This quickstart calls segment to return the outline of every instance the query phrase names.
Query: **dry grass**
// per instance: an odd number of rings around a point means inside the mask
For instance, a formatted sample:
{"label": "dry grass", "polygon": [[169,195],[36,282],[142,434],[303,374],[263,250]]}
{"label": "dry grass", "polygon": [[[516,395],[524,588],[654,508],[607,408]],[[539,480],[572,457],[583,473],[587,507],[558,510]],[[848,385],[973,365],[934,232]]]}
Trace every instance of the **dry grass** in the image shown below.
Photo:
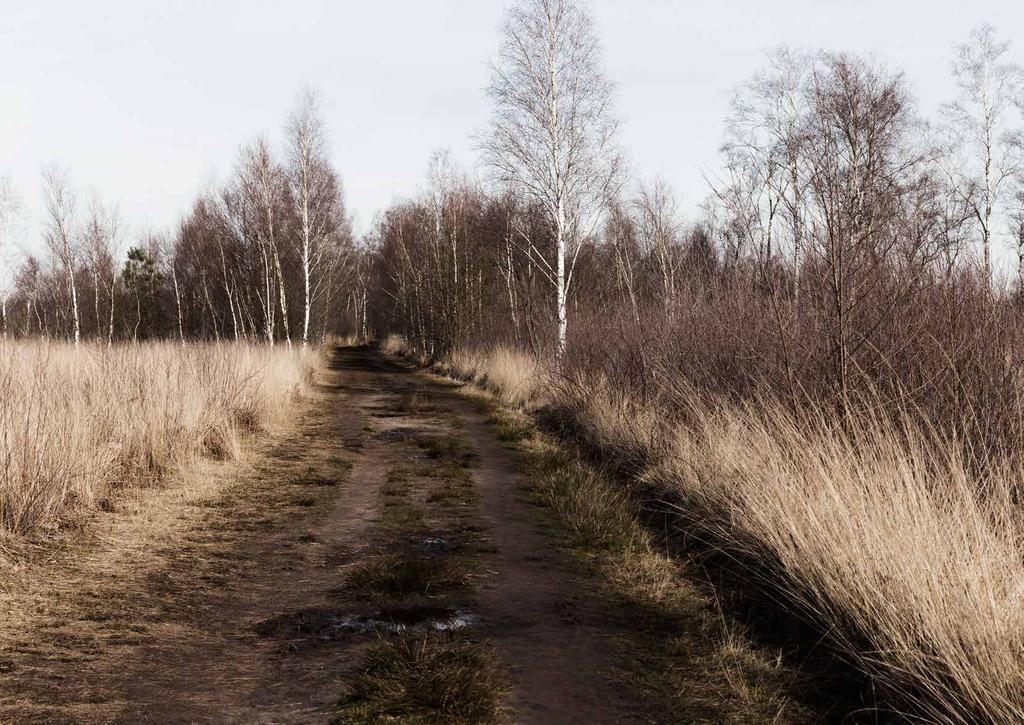
{"label": "dry grass", "polygon": [[[1018,460],[1002,457],[978,474],[961,441],[947,439],[908,413],[896,418],[866,411],[844,425],[819,412],[794,413],[779,401],[762,397],[741,404],[699,394],[684,380],[675,380],[671,406],[636,400],[601,375],[584,373],[555,385],[526,354],[493,351],[451,354],[437,366],[440,371],[489,389],[511,406],[528,409],[544,398],[568,413],[584,439],[617,464],[628,464],[656,486],[679,494],[684,503],[681,515],[700,536],[747,566],[751,582],[781,596],[821,630],[900,707],[927,720],[952,723],[1024,721],[1024,531],[1019,503],[1024,472]],[[588,485],[558,487],[580,494],[562,498],[558,505],[573,508],[565,518],[586,527],[610,522],[608,516],[586,513],[604,502]],[[596,542],[614,539],[614,532],[587,532]]]}
{"label": "dry grass", "polygon": [[397,597],[417,595],[426,596],[464,587],[468,578],[450,558],[425,557],[414,552],[403,551],[380,556],[361,563],[352,569],[347,580],[345,590],[347,594],[373,599],[384,597]]}
{"label": "dry grass", "polygon": [[343,703],[337,721],[351,723],[405,722],[410,723],[485,723],[495,721],[498,717],[501,679],[494,654],[483,646],[454,635],[421,636],[407,634],[382,641],[371,651],[354,681],[350,694]]}
{"label": "dry grass", "polygon": [[568,465],[556,454],[553,460],[538,464],[544,474],[536,478],[535,489],[545,503],[554,510],[576,543],[597,549],[618,548],[625,550],[639,545],[643,537],[639,537],[629,495],[623,488],[608,485],[599,473],[582,465]]}
{"label": "dry grass", "polygon": [[752,642],[740,624],[723,614],[715,601],[694,586],[692,572],[660,544],[656,533],[642,522],[641,505],[615,476],[596,468],[535,428],[524,413],[501,407],[495,410],[491,421],[502,431],[511,427],[516,433],[516,449],[526,467],[532,501],[549,510],[560,529],[559,543],[591,573],[604,599],[614,607],[619,621],[631,624],[616,640],[616,646],[624,655],[621,680],[641,695],[655,722],[668,721],[683,712],[691,722],[815,722],[812,711],[792,697],[802,683],[800,674],[784,666],[778,652]]}
{"label": "dry grass", "polygon": [[240,438],[248,432],[275,427],[287,418],[319,362],[318,353],[237,345],[181,345],[169,343],[108,348],[39,341],[0,344],[0,529],[5,535],[22,534],[52,523],[77,508],[103,507],[119,489],[158,480],[167,470],[199,457],[231,458],[238,455]]}
{"label": "dry grass", "polygon": [[739,405],[695,395],[672,412],[688,422],[659,427],[655,416],[637,417],[639,406],[606,385],[588,384],[563,401],[595,445],[613,451],[628,450],[649,460],[648,479],[682,495],[684,517],[710,542],[751,567],[756,582],[777,592],[812,621],[897,703],[919,717],[938,722],[1018,722],[1024,720],[1024,566],[1019,501],[1020,470],[1010,462],[995,463],[983,474],[973,474],[960,444],[943,438],[907,416],[895,421],[866,413],[842,426],[822,414],[791,412],[776,401],[761,399]]}
{"label": "dry grass", "polygon": [[384,354],[388,355],[405,357],[413,355],[414,351],[405,338],[400,335],[394,334],[390,334],[382,340],[379,344],[381,350]]}
{"label": "dry grass", "polygon": [[380,350],[387,355],[414,359],[421,364],[429,364],[440,374],[465,382],[472,383],[493,394],[507,405],[522,409],[532,409],[545,404],[549,377],[545,368],[536,357],[522,351],[502,346],[476,349],[461,349],[448,352],[436,360],[422,359],[404,337],[391,333],[380,344]]}

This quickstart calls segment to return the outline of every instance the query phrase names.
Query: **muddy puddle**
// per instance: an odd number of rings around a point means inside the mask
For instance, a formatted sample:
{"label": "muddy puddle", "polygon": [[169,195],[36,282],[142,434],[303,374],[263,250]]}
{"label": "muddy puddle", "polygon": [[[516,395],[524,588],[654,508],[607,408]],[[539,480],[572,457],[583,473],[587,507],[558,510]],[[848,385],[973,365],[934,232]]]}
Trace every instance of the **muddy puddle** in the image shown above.
{"label": "muddy puddle", "polygon": [[379,432],[375,435],[375,439],[387,442],[398,442],[411,440],[423,435],[424,431],[420,429],[408,427],[398,427]]}
{"label": "muddy puddle", "polygon": [[430,558],[439,557],[450,553],[454,551],[458,548],[458,544],[447,537],[439,534],[428,534],[430,535],[413,536],[408,539],[421,553]]}
{"label": "muddy puddle", "polygon": [[259,636],[293,640],[300,639],[315,642],[332,642],[348,636],[373,632],[449,632],[461,630],[479,624],[479,616],[466,610],[442,607],[417,605],[388,607],[369,612],[354,612],[333,608],[311,608],[283,614],[263,621],[254,626],[254,630]]}

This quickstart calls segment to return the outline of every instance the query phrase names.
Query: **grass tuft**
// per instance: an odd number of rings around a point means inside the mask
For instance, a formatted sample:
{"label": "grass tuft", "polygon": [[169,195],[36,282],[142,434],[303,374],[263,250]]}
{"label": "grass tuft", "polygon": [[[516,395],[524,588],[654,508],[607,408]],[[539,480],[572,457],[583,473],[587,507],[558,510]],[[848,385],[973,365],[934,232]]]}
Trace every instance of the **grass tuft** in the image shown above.
{"label": "grass tuft", "polygon": [[364,562],[350,572],[344,590],[346,594],[369,598],[382,596],[395,597],[418,595],[426,596],[464,587],[467,581],[466,577],[455,562],[446,557],[430,557],[414,552],[404,552],[396,554],[387,554]]}
{"label": "grass tuft", "polygon": [[375,723],[385,721],[416,723],[487,723],[497,720],[501,680],[494,655],[484,646],[453,635],[435,635],[423,637],[406,635],[380,641],[370,652],[351,686],[350,693],[343,703],[335,721],[339,723]]}

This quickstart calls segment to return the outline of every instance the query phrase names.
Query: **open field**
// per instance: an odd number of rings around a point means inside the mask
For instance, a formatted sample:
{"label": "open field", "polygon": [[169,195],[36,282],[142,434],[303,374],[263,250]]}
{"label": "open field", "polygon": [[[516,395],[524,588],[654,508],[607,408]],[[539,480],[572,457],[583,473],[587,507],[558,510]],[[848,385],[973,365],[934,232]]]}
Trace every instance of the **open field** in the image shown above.
{"label": "open field", "polygon": [[197,476],[169,477],[165,486],[144,489],[130,507],[93,522],[94,534],[56,555],[25,560],[5,586],[0,633],[0,714],[5,721],[132,722],[158,711],[160,722],[538,722],[677,722],[680,716],[695,722],[810,722],[837,715],[811,696],[817,682],[780,664],[778,651],[757,644],[664,556],[635,521],[631,506],[609,484],[531,429],[516,429],[513,409],[436,378],[428,379],[365,348],[339,349],[292,419],[237,462],[206,461]]}
{"label": "open field", "polygon": [[[837,722],[858,713],[883,722],[913,716],[941,722],[1009,721],[1020,711],[1019,519],[1010,464],[983,480],[953,444],[910,420],[863,418],[850,430],[761,398],[741,405],[694,392],[665,408],[635,400],[600,376],[562,375],[511,349],[455,353],[432,367],[446,377],[425,378],[390,360],[413,352],[392,337],[381,348],[343,347],[326,354],[232,346],[85,349],[79,355],[53,344],[9,348],[7,379],[44,369],[60,384],[5,399],[31,412],[32,454],[37,473],[26,498],[9,486],[6,506],[23,513],[4,535],[18,563],[4,589],[1,643],[5,719],[129,720],[158,701],[173,703],[166,721],[231,718],[303,722],[316,719],[480,722],[677,721],[680,712],[699,722]],[[69,425],[56,412],[78,405],[116,435]],[[45,543],[45,532],[62,532],[62,553]],[[780,613],[806,629],[774,624]],[[48,681],[72,689],[61,701]],[[67,528],[91,510],[86,528]],[[156,675],[152,662],[178,662]]]}

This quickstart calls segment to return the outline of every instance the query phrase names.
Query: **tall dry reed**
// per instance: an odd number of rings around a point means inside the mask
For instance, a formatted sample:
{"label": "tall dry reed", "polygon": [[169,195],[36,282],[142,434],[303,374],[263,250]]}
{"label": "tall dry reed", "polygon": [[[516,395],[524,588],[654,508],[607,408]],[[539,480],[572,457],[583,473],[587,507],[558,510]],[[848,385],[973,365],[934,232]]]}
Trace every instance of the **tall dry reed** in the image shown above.
{"label": "tall dry reed", "polygon": [[238,455],[241,434],[278,425],[289,415],[293,403],[306,388],[317,361],[317,352],[227,344],[182,345],[169,343],[107,347],[40,341],[0,342],[0,532],[19,534],[49,523],[76,506],[91,507],[121,488],[155,480],[170,468],[201,455],[228,458]]}
{"label": "tall dry reed", "polygon": [[674,494],[687,528],[735,562],[748,585],[760,587],[807,619],[888,695],[888,701],[913,719],[947,723],[1024,722],[1024,519],[1020,504],[1024,474],[1020,457],[1008,452],[979,468],[965,443],[931,425],[920,411],[893,411],[881,405],[860,404],[846,421],[811,404],[798,410],[767,393],[741,400],[695,388],[680,375],[668,385],[672,395],[640,398],[599,371],[577,369],[569,376],[545,375],[532,357],[516,351],[454,351],[437,364],[440,371],[485,387],[518,407],[542,400],[558,406],[588,443],[660,489]]}
{"label": "tall dry reed", "polygon": [[979,473],[960,442],[946,438],[914,415],[888,416],[870,408],[841,424],[831,415],[806,409],[796,412],[772,398],[755,398],[742,403],[693,392],[688,399],[674,398],[671,416],[600,379],[581,380],[562,389],[559,404],[570,412],[582,433],[599,449],[645,461],[646,480],[679,495],[681,514],[691,530],[744,566],[745,581],[768,590],[808,619],[905,711],[930,722],[1024,722],[1024,527],[1018,502],[1024,471],[1010,458],[994,461]]}

